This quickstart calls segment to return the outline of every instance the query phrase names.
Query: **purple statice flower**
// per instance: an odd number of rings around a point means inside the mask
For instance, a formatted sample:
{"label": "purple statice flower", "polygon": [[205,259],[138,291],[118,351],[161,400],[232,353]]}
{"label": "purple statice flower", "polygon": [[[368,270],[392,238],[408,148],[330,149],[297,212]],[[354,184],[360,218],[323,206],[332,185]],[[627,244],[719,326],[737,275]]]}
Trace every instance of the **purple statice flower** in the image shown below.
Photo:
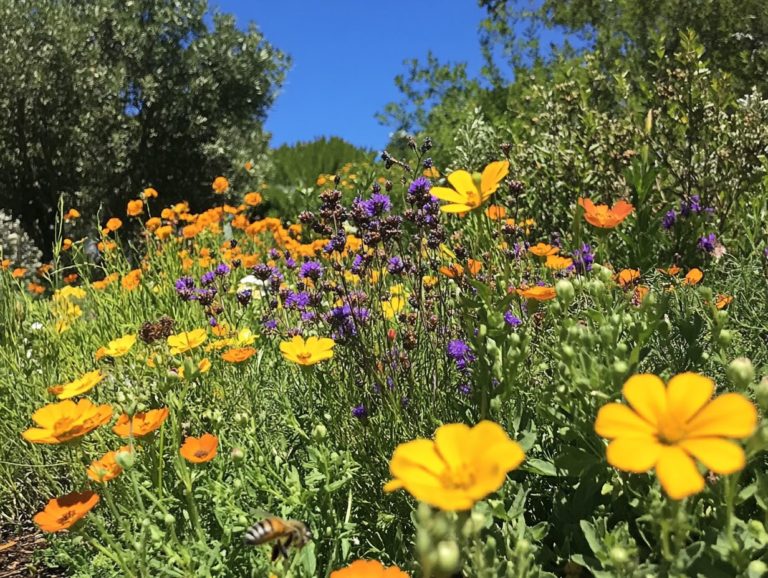
{"label": "purple statice flower", "polygon": [[303,312],[310,303],[310,295],[306,292],[299,292],[289,291],[284,301],[284,304],[287,309],[296,309]]}
{"label": "purple statice flower", "polygon": [[700,202],[700,195],[692,195],[690,200],[682,199],[680,205],[680,215],[686,218],[693,214],[696,215],[700,213],[702,209]]}
{"label": "purple statice flower", "polygon": [[715,249],[717,245],[717,241],[715,233],[710,233],[699,238],[697,246],[701,249],[711,254]]}
{"label": "purple statice flower", "polygon": [[390,211],[391,207],[391,201],[388,195],[378,193],[374,193],[371,198],[361,203],[362,206],[368,217],[376,217],[380,216],[384,213]]}
{"label": "purple statice flower", "polygon": [[305,311],[301,313],[301,320],[306,323],[310,323],[314,321],[316,319],[316,315],[314,312],[310,311]]}
{"label": "purple statice flower", "polygon": [[196,298],[194,291],[195,287],[195,283],[193,279],[187,276],[188,277],[181,277],[175,281],[175,289],[180,298],[185,301],[190,301]]}
{"label": "purple statice flower", "polygon": [[454,339],[449,342],[447,346],[447,354],[455,363],[457,368],[461,371],[467,370],[469,365],[476,360],[476,357],[467,343],[459,339]]}
{"label": "purple statice flower", "polygon": [[362,419],[367,418],[368,414],[367,410],[363,404],[360,404],[352,408],[351,413],[355,418]]}
{"label": "purple statice flower", "polygon": [[268,253],[270,259],[275,260],[279,259],[280,258],[280,254],[277,249],[273,248],[271,248]]}
{"label": "purple statice flower", "polygon": [[199,303],[205,307],[210,306],[213,302],[217,293],[216,287],[211,287],[209,288],[199,288],[195,290],[195,295],[193,299],[197,300]]}
{"label": "purple statice flower", "polygon": [[221,277],[228,275],[230,271],[230,267],[224,263],[220,263],[216,268],[214,271],[215,275]]}
{"label": "purple statice flower", "polygon": [[364,263],[364,257],[360,254],[356,254],[354,258],[350,269],[353,274],[359,274],[362,270]]}
{"label": "purple statice flower", "polygon": [[664,216],[662,220],[662,226],[665,230],[669,230],[675,225],[677,218],[677,212],[674,210],[669,210]]}
{"label": "purple statice flower", "polygon": [[241,306],[247,306],[250,302],[252,298],[252,290],[246,289],[241,291],[237,292],[236,297]]}
{"label": "purple statice flower", "polygon": [[322,276],[323,272],[323,267],[319,262],[315,261],[307,261],[301,265],[299,276],[302,278],[308,278],[316,281]]}
{"label": "purple statice flower", "polygon": [[579,273],[585,273],[591,271],[593,266],[594,258],[590,244],[583,244],[581,248],[574,251],[573,254],[573,268]]}
{"label": "purple statice flower", "polygon": [[331,337],[337,341],[343,341],[349,338],[357,336],[357,324],[367,322],[370,316],[369,310],[362,307],[352,307],[349,305],[343,305],[331,309],[329,313],[325,316],[325,320],[331,327]]}
{"label": "purple statice flower", "polygon": [[424,159],[423,164],[423,168],[425,169],[429,169],[433,167],[434,165],[433,159],[430,157],[428,157]]}
{"label": "purple statice flower", "polygon": [[269,287],[272,291],[277,292],[284,280],[283,274],[276,268],[272,270],[268,279],[269,283]]}
{"label": "purple statice flower", "polygon": [[252,271],[254,275],[257,279],[263,280],[267,280],[273,273],[273,269],[264,263],[260,263],[253,267]]}
{"label": "purple statice flower", "polygon": [[342,252],[346,245],[346,234],[343,229],[339,229],[335,235],[330,239],[323,249],[324,253],[329,254],[335,252]]}
{"label": "purple statice flower", "polygon": [[387,269],[390,274],[398,275],[403,273],[405,266],[404,262],[398,255],[389,259],[388,262]]}
{"label": "purple statice flower", "polygon": [[504,321],[511,327],[517,327],[522,324],[522,320],[514,314],[511,310],[507,310],[504,314]]}
{"label": "purple statice flower", "polygon": [[466,382],[461,382],[458,386],[458,391],[463,395],[467,396],[471,394],[472,388],[470,383]]}
{"label": "purple statice flower", "polygon": [[285,260],[285,264],[287,268],[292,270],[292,269],[296,268],[297,264],[297,263],[293,257],[288,254],[286,254]]}
{"label": "purple statice flower", "polygon": [[268,319],[263,322],[263,325],[265,332],[269,333],[273,333],[277,331],[277,329],[278,325],[276,320],[274,319]]}
{"label": "purple statice flower", "polygon": [[420,176],[413,180],[408,189],[408,195],[415,195],[421,193],[426,193],[430,190],[432,185],[430,180],[424,176]]}
{"label": "purple statice flower", "polygon": [[202,275],[201,280],[201,285],[206,286],[207,286],[213,283],[215,279],[215,272],[213,271],[209,271]]}
{"label": "purple statice flower", "polygon": [[216,318],[214,317],[210,317],[209,320],[209,325],[212,327],[216,327],[218,326],[218,322]]}

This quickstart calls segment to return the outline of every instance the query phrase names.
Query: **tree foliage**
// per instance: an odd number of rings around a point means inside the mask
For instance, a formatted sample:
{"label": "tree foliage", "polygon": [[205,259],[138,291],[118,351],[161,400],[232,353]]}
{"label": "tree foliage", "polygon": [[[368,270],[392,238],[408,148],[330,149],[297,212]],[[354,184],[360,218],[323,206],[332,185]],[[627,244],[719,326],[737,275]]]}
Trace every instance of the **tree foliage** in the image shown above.
{"label": "tree foliage", "polygon": [[206,0],[65,0],[0,0],[0,185],[0,200],[46,248],[51,243],[54,214],[61,194],[69,205],[78,207],[84,216],[93,217],[101,204],[111,213],[119,213],[126,201],[147,186],[156,187],[166,199],[190,198],[193,203],[210,193],[210,175],[226,171],[232,161],[263,160],[267,145],[261,124],[282,79],[288,59],[266,42],[254,24],[246,32],[238,29],[232,16],[209,12]]}

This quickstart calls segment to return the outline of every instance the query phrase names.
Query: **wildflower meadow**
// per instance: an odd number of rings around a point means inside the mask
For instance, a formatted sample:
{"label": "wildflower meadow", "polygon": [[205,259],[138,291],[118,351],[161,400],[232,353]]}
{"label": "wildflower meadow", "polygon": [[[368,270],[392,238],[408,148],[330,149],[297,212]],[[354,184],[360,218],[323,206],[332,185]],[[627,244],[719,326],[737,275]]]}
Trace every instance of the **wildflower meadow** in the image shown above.
{"label": "wildflower meadow", "polygon": [[[727,99],[696,33],[680,31],[678,51],[657,53],[659,78],[618,99],[611,116],[588,108],[600,82],[610,82],[587,53],[566,75],[531,87],[526,107],[542,106],[534,123],[522,113],[512,122],[457,105],[445,95],[445,108],[385,151],[324,167],[300,186],[269,182],[264,158],[231,156],[224,170],[211,172],[194,200],[148,177],[117,203],[60,194],[53,209],[52,245],[32,257],[4,248],[0,280],[0,576],[371,578],[768,577],[768,305],[768,134],[768,101],[756,94]],[[582,99],[556,95],[545,107],[535,92],[573,89]],[[296,151],[297,172],[310,166],[309,155]]]}

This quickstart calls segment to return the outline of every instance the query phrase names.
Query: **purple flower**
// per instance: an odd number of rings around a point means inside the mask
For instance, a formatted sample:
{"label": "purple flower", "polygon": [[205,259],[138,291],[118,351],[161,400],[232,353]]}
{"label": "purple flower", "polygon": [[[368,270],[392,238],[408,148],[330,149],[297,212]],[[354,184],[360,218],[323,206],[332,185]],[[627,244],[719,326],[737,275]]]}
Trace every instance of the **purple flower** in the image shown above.
{"label": "purple flower", "polygon": [[248,305],[252,298],[252,290],[246,289],[241,291],[237,292],[236,297],[240,305],[244,306]]}
{"label": "purple flower", "polygon": [[220,263],[216,268],[214,272],[216,276],[223,277],[221,276],[225,276],[230,273],[230,268],[224,263]]}
{"label": "purple flower", "polygon": [[573,268],[579,273],[585,273],[591,271],[594,260],[594,256],[590,244],[583,244],[581,248],[574,251],[573,254]]}
{"label": "purple flower", "polygon": [[354,274],[359,274],[361,271],[364,264],[364,257],[360,254],[356,254],[353,260],[351,267],[351,272]]}
{"label": "purple flower", "polygon": [[413,195],[420,193],[424,193],[428,192],[431,188],[431,182],[427,177],[421,176],[413,180],[408,189],[408,194]]}
{"label": "purple flower", "polygon": [[276,331],[278,325],[276,320],[272,319],[268,319],[263,322],[263,326],[266,332],[271,333]]}
{"label": "purple flower", "polygon": [[374,193],[369,199],[360,203],[368,217],[376,217],[381,215],[391,209],[391,201],[388,195],[378,193]]}
{"label": "purple flower", "polygon": [[299,276],[303,278],[309,278],[316,282],[322,275],[323,273],[323,266],[319,262],[315,261],[307,261],[301,265]]}
{"label": "purple flower", "polygon": [[397,275],[402,274],[405,268],[405,265],[403,261],[398,255],[389,259],[387,269],[389,273]]}
{"label": "purple flower", "polygon": [[207,286],[213,283],[215,279],[215,272],[211,271],[209,271],[202,275],[201,279],[201,283],[203,286]]}
{"label": "purple flower", "polygon": [[270,259],[276,260],[280,258],[280,255],[276,248],[271,248],[268,253]]}
{"label": "purple flower", "polygon": [[297,265],[296,261],[289,255],[286,255],[285,262],[286,267],[289,269],[294,269]]}
{"label": "purple flower", "polygon": [[434,165],[433,159],[431,157],[427,157],[423,162],[423,168],[425,169],[429,169],[433,167]]}
{"label": "purple flower", "polygon": [[175,281],[175,289],[180,298],[185,301],[190,301],[196,298],[194,291],[195,287],[195,281],[190,277],[181,277]]}
{"label": "purple flower", "polygon": [[352,408],[352,415],[356,418],[361,419],[366,418],[368,414],[367,410],[363,404],[360,404]]}
{"label": "purple flower", "polygon": [[218,326],[218,322],[215,317],[210,317],[209,320],[209,325],[212,327],[216,327]]}
{"label": "purple flower", "polygon": [[310,304],[310,297],[308,293],[304,292],[296,292],[290,291],[284,301],[285,307],[288,309],[296,309],[302,311]]}
{"label": "purple flower", "polygon": [[459,339],[454,339],[449,342],[447,346],[447,354],[455,363],[457,368],[461,371],[468,369],[469,364],[475,361],[476,357],[467,343]]}
{"label": "purple flower", "polygon": [[677,212],[674,210],[669,210],[664,216],[662,220],[662,226],[665,230],[669,230],[674,226],[677,219]]}
{"label": "purple flower", "polygon": [[511,310],[507,310],[504,314],[504,319],[507,324],[512,327],[517,327],[522,324],[522,320],[514,314]]}
{"label": "purple flower", "polygon": [[272,268],[265,264],[261,263],[253,267],[252,271],[255,277],[261,280],[266,280],[271,276],[273,271]]}
{"label": "purple flower", "polygon": [[710,233],[699,238],[697,246],[701,249],[709,253],[713,252],[717,245],[717,241],[715,233]]}

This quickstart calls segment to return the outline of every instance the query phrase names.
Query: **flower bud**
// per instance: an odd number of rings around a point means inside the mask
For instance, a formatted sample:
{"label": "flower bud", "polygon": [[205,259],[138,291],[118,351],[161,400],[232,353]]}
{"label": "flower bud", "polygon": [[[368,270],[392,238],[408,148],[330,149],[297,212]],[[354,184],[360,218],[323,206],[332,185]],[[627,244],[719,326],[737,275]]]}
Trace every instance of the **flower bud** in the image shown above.
{"label": "flower bud", "polygon": [[718,344],[723,347],[730,345],[733,339],[733,332],[729,330],[723,329],[719,334],[717,340]]}
{"label": "flower bud", "polygon": [[119,450],[115,456],[115,460],[118,465],[125,470],[129,469],[135,464],[135,459],[134,452],[127,450]]}
{"label": "flower bud", "polygon": [[558,299],[567,305],[574,300],[575,296],[575,290],[573,285],[568,279],[562,279],[557,282],[555,286],[556,292]]}
{"label": "flower bud", "polygon": [[232,460],[236,462],[242,461],[245,457],[245,453],[242,448],[237,447],[233,447],[230,453],[230,455]]}
{"label": "flower bud", "polygon": [[312,431],[312,435],[313,439],[317,442],[324,440],[327,436],[327,427],[323,424],[317,424]]}
{"label": "flower bud", "polygon": [[443,541],[438,544],[437,551],[437,570],[448,575],[453,574],[460,568],[460,552],[456,543],[452,541]]}
{"label": "flower bud", "polygon": [[753,560],[748,566],[747,570],[747,574],[749,578],[760,578],[764,576],[768,571],[768,564],[760,560]]}
{"label": "flower bud", "polygon": [[728,378],[736,389],[744,389],[754,381],[755,377],[755,372],[753,364],[749,358],[741,357],[733,360],[731,362],[727,367],[726,374]]}
{"label": "flower bud", "polygon": [[627,552],[622,546],[617,546],[610,549],[610,558],[614,565],[621,566],[625,565],[629,560],[629,556]]}
{"label": "flower bud", "polygon": [[755,387],[755,393],[756,399],[759,405],[764,412],[768,410],[768,376],[762,378],[761,382]]}

